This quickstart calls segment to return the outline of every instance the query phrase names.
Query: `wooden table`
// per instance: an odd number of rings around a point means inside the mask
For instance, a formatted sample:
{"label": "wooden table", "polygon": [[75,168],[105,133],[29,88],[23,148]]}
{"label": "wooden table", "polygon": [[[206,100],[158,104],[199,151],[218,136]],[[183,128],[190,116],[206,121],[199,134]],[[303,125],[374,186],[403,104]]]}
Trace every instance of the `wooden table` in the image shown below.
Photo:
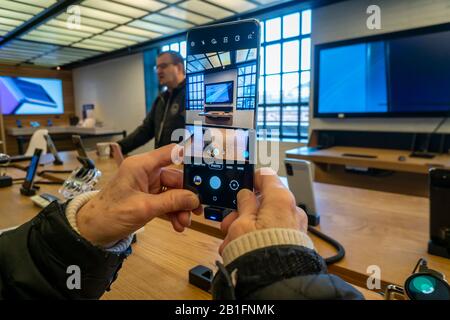
{"label": "wooden table", "polygon": [[[425,198],[317,183],[315,183],[318,209],[321,215],[320,230],[341,242],[346,249],[346,257],[340,262],[329,267],[330,271],[359,287],[366,287],[367,268],[372,265],[378,265],[381,269],[381,276],[383,287],[389,283],[402,284],[420,257],[426,257],[430,267],[441,271],[450,279],[450,260],[426,254],[428,235],[428,200]],[[18,185],[11,188],[0,189],[0,201],[1,205],[0,228],[5,228],[20,224],[35,216],[38,211],[27,197],[20,196]],[[194,234],[199,239],[203,236],[214,244],[210,256],[205,259],[211,263],[217,256],[217,246],[223,236],[219,229],[219,223],[206,220],[202,217],[193,217],[193,222],[187,234]],[[117,167],[112,159],[96,159],[96,165],[104,172],[100,186],[107,182]],[[312,236],[316,249],[324,257],[334,254],[334,249],[319,239]],[[64,163],[63,169],[73,169],[76,165],[74,152],[61,152]],[[153,232],[150,223],[138,243],[144,243]],[[149,261],[153,261],[150,255],[155,253],[149,240],[148,249],[139,250],[139,255],[149,254]],[[44,185],[41,191],[57,193],[58,186]],[[138,271],[139,275],[129,275],[124,277],[134,277],[137,284],[144,275],[145,271]],[[174,252],[181,260],[184,256],[178,248],[168,248],[168,252]],[[155,233],[164,231],[158,228],[163,224],[157,222]],[[186,258],[196,254],[191,251],[186,251]],[[168,247],[173,241],[163,241]],[[164,262],[159,270],[164,273]],[[198,264],[205,264],[202,259]],[[130,257],[130,262],[136,259]]]}
{"label": "wooden table", "polygon": [[[415,158],[409,156],[410,151],[402,150],[367,148],[334,146],[330,148],[320,150],[316,150],[306,147],[297,148],[286,151],[286,158],[291,158],[312,161],[315,165],[315,181],[361,188],[366,188],[375,190],[427,197],[428,195],[428,172],[430,168],[450,168],[450,155],[439,155],[432,159]],[[368,168],[382,170],[386,173],[391,174],[375,175],[348,174],[344,167]],[[373,158],[362,157],[364,156],[373,156]]]}

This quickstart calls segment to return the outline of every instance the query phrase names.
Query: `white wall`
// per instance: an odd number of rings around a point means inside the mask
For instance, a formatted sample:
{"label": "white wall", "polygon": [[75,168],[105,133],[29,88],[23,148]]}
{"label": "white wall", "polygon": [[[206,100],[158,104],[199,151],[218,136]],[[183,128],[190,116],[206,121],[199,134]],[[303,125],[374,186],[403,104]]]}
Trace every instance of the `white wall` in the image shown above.
{"label": "white wall", "polygon": [[[105,127],[126,130],[129,134],[140,124],[145,117],[145,98],[143,54],[136,54],[95,64],[80,68],[74,70],[73,75],[75,98],[75,108],[76,112],[80,117],[81,113],[82,105],[92,103],[95,105],[95,114],[97,119],[103,122]],[[140,148],[135,152],[142,152],[146,150],[153,149],[153,140],[151,142]]]}
{"label": "white wall", "polygon": [[[312,16],[312,44],[318,44],[353,38],[414,28],[449,22],[450,18],[450,0],[353,0],[339,3],[314,10]],[[441,119],[433,118],[424,118],[358,119],[315,119],[311,118],[311,129],[371,130],[376,131],[396,131],[431,132]],[[366,10],[369,5],[378,5],[381,9],[382,30],[369,30],[366,26],[367,15]],[[442,127],[441,131],[450,132],[450,121]],[[311,96],[312,98],[314,88],[312,88]]]}

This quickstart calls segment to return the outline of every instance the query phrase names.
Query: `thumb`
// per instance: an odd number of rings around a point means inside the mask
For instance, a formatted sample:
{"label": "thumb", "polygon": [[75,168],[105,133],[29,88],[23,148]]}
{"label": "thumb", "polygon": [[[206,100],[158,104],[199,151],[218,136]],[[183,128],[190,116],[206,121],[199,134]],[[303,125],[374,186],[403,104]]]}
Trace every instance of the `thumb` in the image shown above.
{"label": "thumb", "polygon": [[243,189],[238,193],[237,198],[237,207],[238,207],[237,211],[239,215],[239,216],[254,215],[255,215],[258,209],[258,205],[257,200],[255,194],[251,191],[247,189]]}
{"label": "thumb", "polygon": [[178,189],[172,189],[159,194],[148,195],[152,197],[151,198],[150,208],[153,216],[159,216],[170,213],[184,211],[192,211],[200,206],[200,202],[198,197],[192,192],[188,190]]}

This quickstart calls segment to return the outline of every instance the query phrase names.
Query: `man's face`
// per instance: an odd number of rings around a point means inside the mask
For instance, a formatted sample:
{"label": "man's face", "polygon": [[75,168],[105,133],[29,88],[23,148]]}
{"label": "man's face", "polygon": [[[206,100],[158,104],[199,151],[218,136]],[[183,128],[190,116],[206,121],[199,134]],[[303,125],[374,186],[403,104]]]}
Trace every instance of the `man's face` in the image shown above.
{"label": "man's face", "polygon": [[177,76],[179,72],[179,66],[173,64],[171,57],[167,54],[164,54],[157,58],[157,74],[159,82],[162,86],[167,86],[169,87],[177,84]]}

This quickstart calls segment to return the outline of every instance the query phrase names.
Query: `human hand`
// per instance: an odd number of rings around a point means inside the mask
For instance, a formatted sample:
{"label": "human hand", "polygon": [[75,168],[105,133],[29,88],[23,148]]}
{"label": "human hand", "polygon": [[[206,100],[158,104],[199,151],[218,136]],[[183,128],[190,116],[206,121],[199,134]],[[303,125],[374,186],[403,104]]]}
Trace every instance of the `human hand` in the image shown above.
{"label": "human hand", "polygon": [[[199,199],[193,192],[182,189],[182,171],[165,167],[171,164],[171,151],[174,145],[169,145],[147,153],[126,158],[115,175],[97,196],[84,205],[77,214],[77,226],[82,236],[95,245],[105,246],[113,244],[129,235],[143,226],[155,217],[167,215],[170,219],[175,230],[181,232],[190,225],[191,211],[197,214],[201,214],[201,207]],[[161,192],[163,187],[167,187],[167,191]]]}
{"label": "human hand", "polygon": [[247,233],[258,230],[269,228],[284,228],[295,229],[307,233],[308,220],[305,212],[297,206],[293,195],[283,184],[274,171],[264,168],[264,172],[258,169],[255,174],[255,190],[260,193],[257,195],[246,188],[242,190],[237,194],[237,211],[234,211],[224,218],[221,227],[226,236],[219,249],[220,255],[229,242]]}

